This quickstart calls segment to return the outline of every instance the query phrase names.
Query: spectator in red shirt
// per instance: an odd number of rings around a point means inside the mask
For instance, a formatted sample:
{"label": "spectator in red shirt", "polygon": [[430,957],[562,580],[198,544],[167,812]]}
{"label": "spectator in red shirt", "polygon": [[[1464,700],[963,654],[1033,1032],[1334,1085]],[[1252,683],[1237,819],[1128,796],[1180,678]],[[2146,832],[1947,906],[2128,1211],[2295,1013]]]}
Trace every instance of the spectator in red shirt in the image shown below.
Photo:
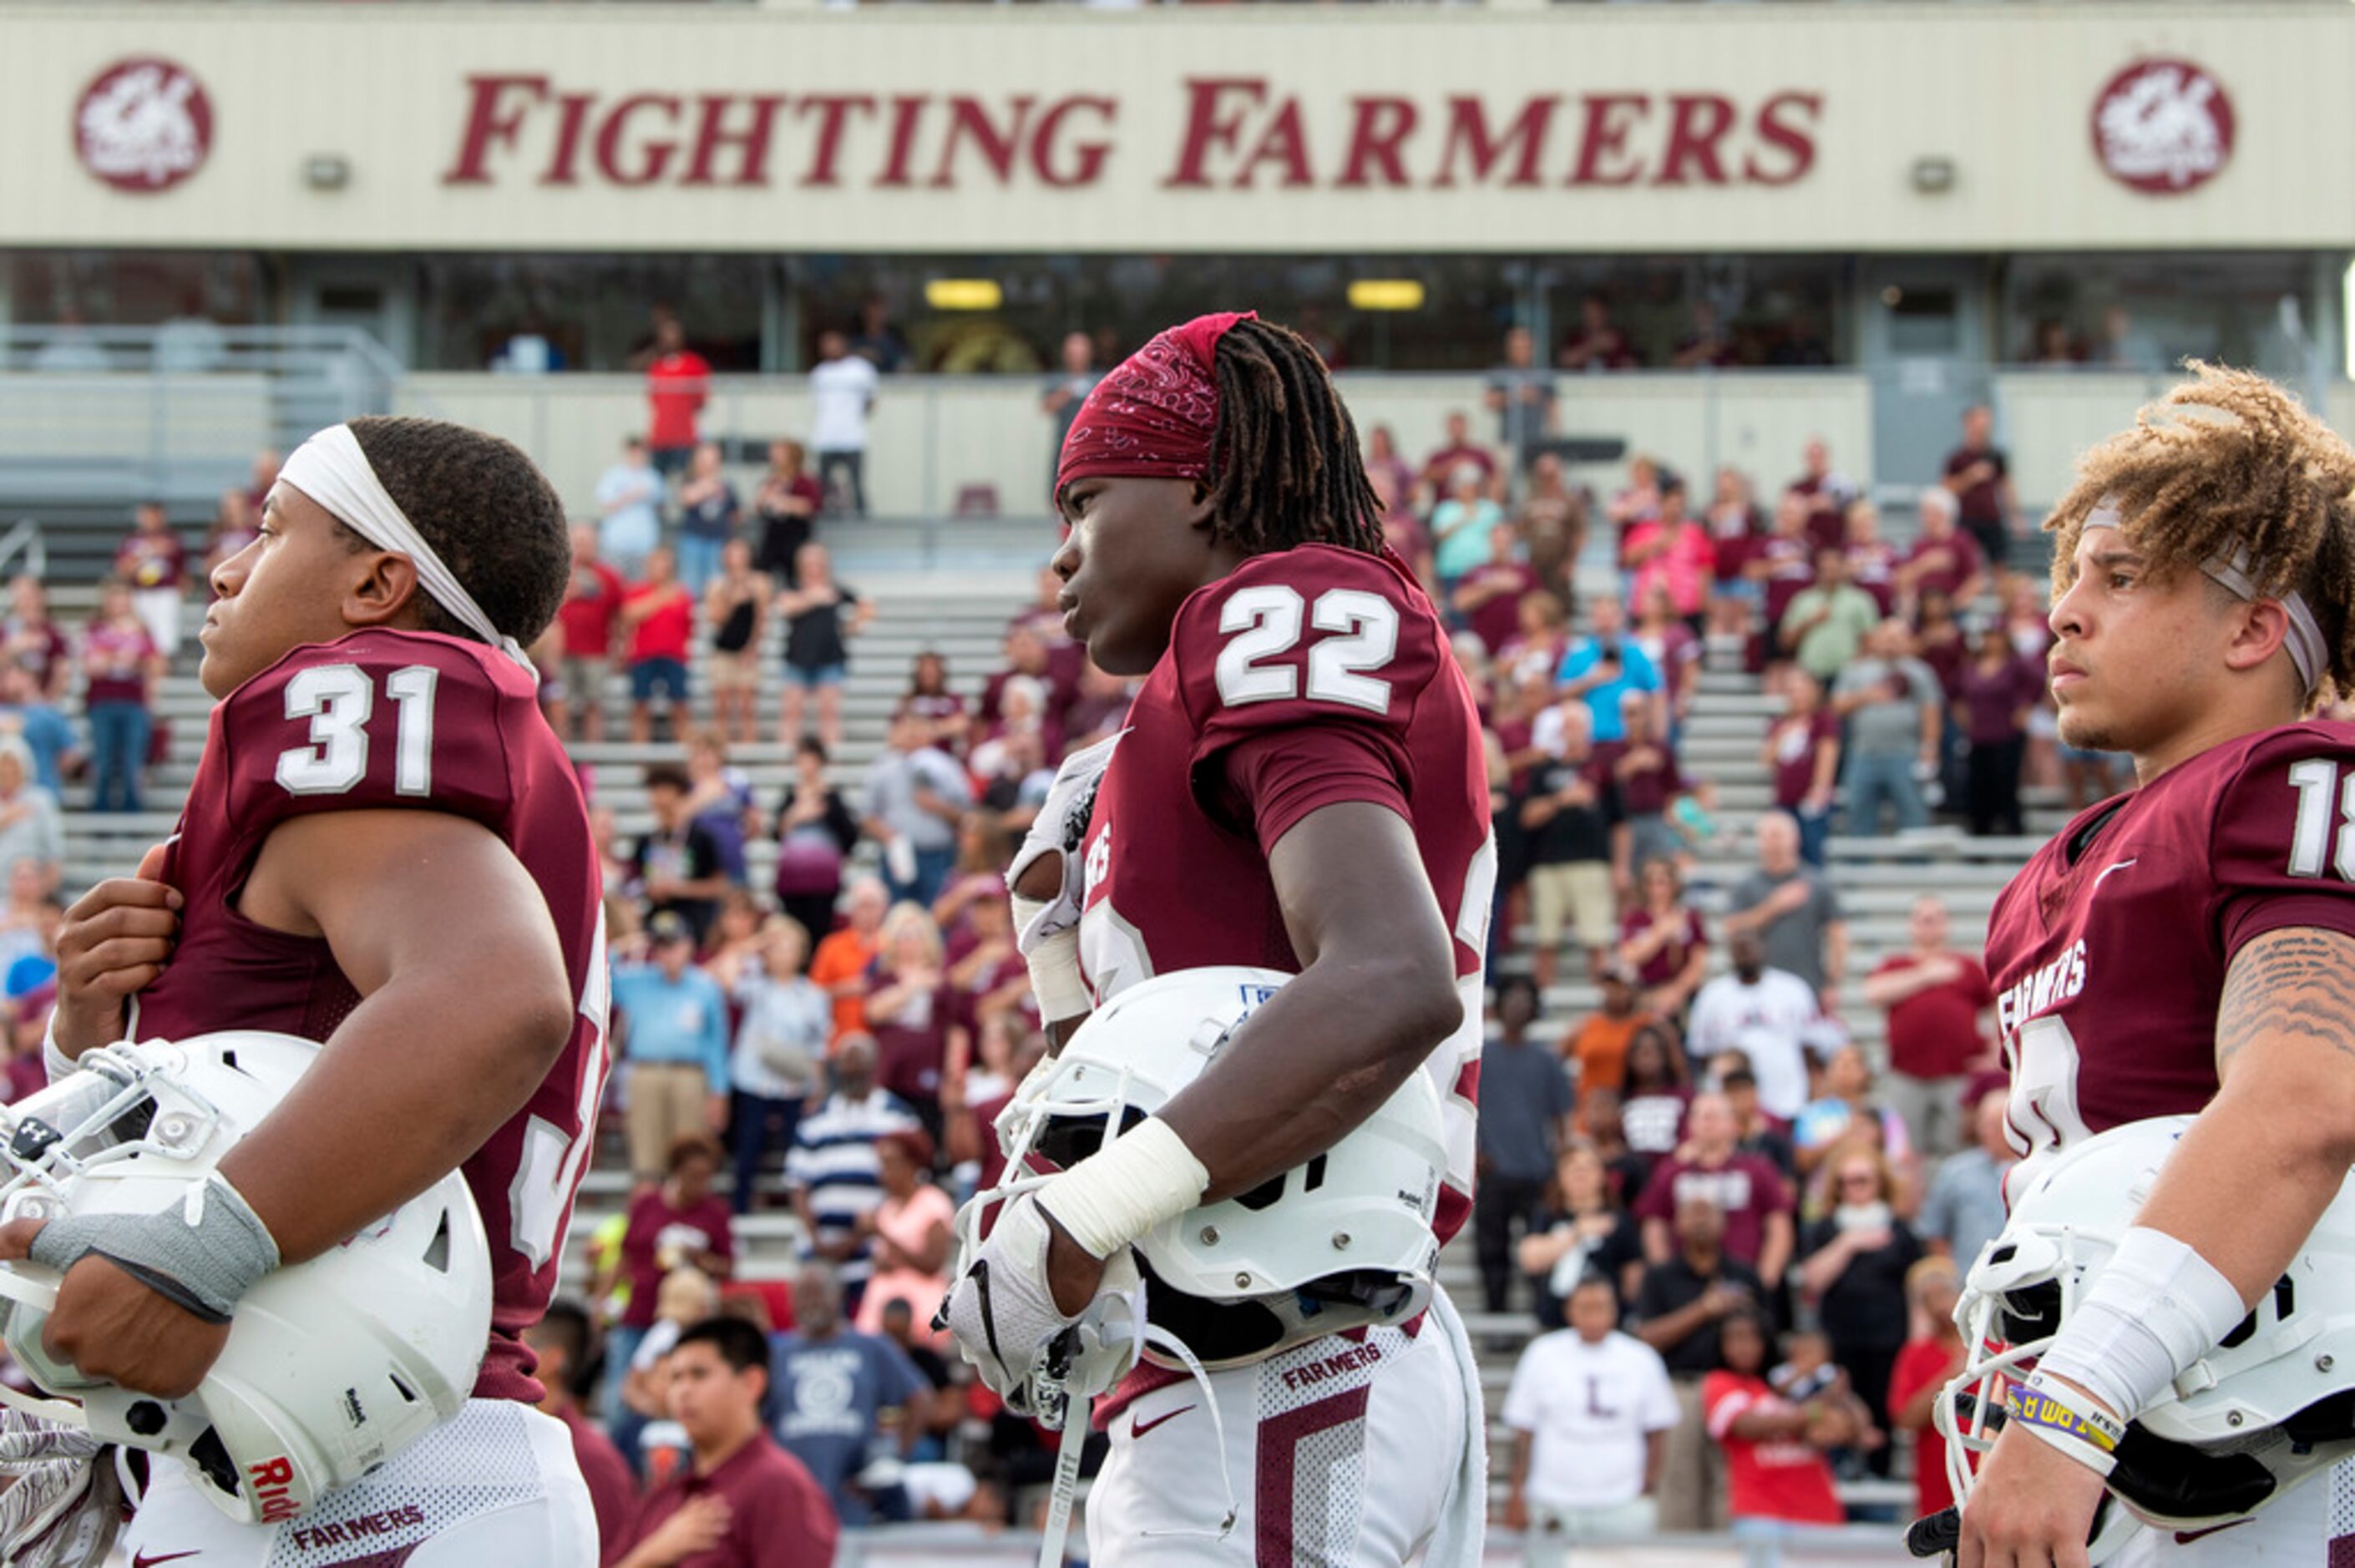
{"label": "spectator in red shirt", "polygon": [[655,319],[654,342],[645,369],[650,417],[648,441],[655,469],[667,479],[685,471],[699,440],[698,417],[709,397],[711,371],[706,360],[687,347],[683,327],[676,315],[665,311]]}
{"label": "spectator in red shirt", "polygon": [[1676,1251],[1670,1222],[1682,1203],[1699,1198],[1717,1205],[1726,1219],[1723,1246],[1726,1255],[1754,1267],[1762,1280],[1779,1282],[1791,1259],[1795,1240],[1792,1194],[1774,1164],[1763,1157],[1741,1152],[1737,1146],[1739,1128],[1732,1107],[1721,1093],[1695,1095],[1687,1114],[1684,1143],[1657,1164],[1632,1211],[1643,1224],[1646,1254],[1655,1263],[1666,1262]]}
{"label": "spectator in red shirt", "polygon": [[1489,557],[1457,577],[1449,606],[1481,640],[1484,649],[1493,656],[1514,638],[1518,629],[1520,598],[1539,587],[1536,574],[1516,556],[1519,543],[1518,532],[1509,522],[1499,522],[1489,528]]}
{"label": "spectator in red shirt", "polygon": [[1962,1147],[1962,1093],[1966,1076],[1987,1058],[1990,1049],[1985,1025],[1994,1001],[1988,978],[1978,959],[1949,947],[1951,918],[1939,898],[1926,894],[1915,901],[1910,916],[1911,948],[1887,957],[1864,982],[1865,1000],[1886,1012],[1891,1066],[1884,1097],[1906,1124],[1910,1140],[1926,1161],[1940,1159]]}
{"label": "spectator in red shirt", "polygon": [[1764,1376],[1770,1346],[1765,1320],[1746,1308],[1725,1317],[1719,1332],[1724,1367],[1704,1377],[1701,1395],[1710,1434],[1723,1447],[1729,1485],[1728,1513],[1735,1538],[1753,1545],[1753,1562],[1779,1561],[1773,1545],[1789,1537],[1792,1524],[1838,1525],[1846,1522],[1825,1450],[1843,1446],[1854,1436],[1851,1420],[1830,1400],[1796,1404],[1776,1393]]}
{"label": "spectator in red shirt", "polygon": [[1845,518],[1848,508],[1861,493],[1855,482],[1833,470],[1828,445],[1820,436],[1808,439],[1803,449],[1803,473],[1786,487],[1786,493],[1798,495],[1807,503],[1807,534],[1815,549],[1840,549],[1846,542]]}
{"label": "spectator in red shirt", "polygon": [[1912,1331],[1896,1360],[1889,1383],[1887,1415],[1893,1429],[1913,1433],[1914,1517],[1925,1518],[1954,1505],[1945,1458],[1946,1446],[1932,1417],[1935,1404],[1945,1384],[1964,1368],[1964,1345],[1953,1316],[1960,1291],[1956,1266],[1951,1258],[1934,1256],[1921,1258],[1907,1272],[1905,1282]]}
{"label": "spectator in red shirt", "polygon": [[840,1526],[825,1494],[800,1462],[778,1446],[762,1424],[760,1407],[769,1387],[769,1345],[758,1327],[741,1319],[719,1316],[687,1328],[666,1361],[668,1408],[687,1436],[690,1461],[647,1496],[641,1510],[632,1546],[617,1568],[802,1568],[833,1562]]}
{"label": "spectator in red shirt", "polygon": [[1557,353],[1557,362],[1562,368],[1576,371],[1607,371],[1637,368],[1641,363],[1625,334],[1613,323],[1608,297],[1600,291],[1590,291],[1581,298],[1579,326],[1561,342]]}
{"label": "spectator in red shirt", "polygon": [[1762,750],[1762,760],[1773,774],[1774,804],[1791,814],[1799,825],[1801,859],[1817,867],[1824,866],[1832,797],[1840,767],[1840,731],[1838,718],[1824,706],[1822,684],[1803,671],[1793,668],[1784,679],[1785,713],[1770,726]]}
{"label": "spectator in red shirt", "polygon": [[1900,594],[1901,613],[1931,589],[1940,591],[1956,607],[1966,607],[1977,598],[1986,586],[1985,561],[1978,545],[1969,535],[1957,532],[1957,503],[1950,492],[1934,488],[1923,492],[1917,503],[1920,530],[1914,545],[1892,575]]}
{"label": "spectator in red shirt", "polygon": [[1445,443],[1425,460],[1417,486],[1426,506],[1434,503],[1447,490],[1459,465],[1469,463],[1480,470],[1482,493],[1493,491],[1499,467],[1495,454],[1472,440],[1467,414],[1453,409],[1444,417]]}
{"label": "spectator in red shirt", "polygon": [[570,530],[572,569],[558,617],[563,648],[559,695],[550,701],[550,720],[562,737],[597,743],[604,738],[604,691],[612,668],[612,639],[629,588],[619,572],[599,557],[599,533],[593,526],[577,525]]}
{"label": "spectator in red shirt", "polygon": [[676,729],[680,724],[687,700],[687,660],[695,611],[695,599],[676,578],[675,556],[669,546],[657,546],[645,559],[646,580],[624,594],[619,623],[630,632],[628,657],[632,700],[630,736],[633,744],[646,745],[652,737],[652,702],[657,692],[663,695],[666,723]]}
{"label": "spectator in red shirt", "polygon": [[2006,558],[2009,537],[2019,531],[2019,510],[2005,452],[1992,443],[1992,412],[1987,405],[1975,404],[1965,411],[1962,421],[1962,444],[1945,460],[1942,487],[1957,499],[1960,524],[1976,542],[1987,560],[1999,563]]}
{"label": "spectator in red shirt", "polygon": [[148,500],[136,506],[134,530],[119,546],[114,558],[113,574],[130,586],[132,606],[159,652],[167,659],[176,652],[180,637],[180,614],[186,577],[186,548],[170,525],[163,503]]}
{"label": "spectator in red shirt", "polygon": [[613,1568],[626,1553],[637,1509],[636,1481],[626,1461],[605,1433],[589,1421],[581,1409],[579,1382],[591,1366],[591,1330],[588,1314],[575,1303],[560,1298],[549,1304],[538,1322],[523,1330],[523,1340],[538,1359],[534,1373],[545,1390],[538,1409],[564,1425],[570,1436],[578,1464],[589,1491],[598,1528],[601,1568]]}

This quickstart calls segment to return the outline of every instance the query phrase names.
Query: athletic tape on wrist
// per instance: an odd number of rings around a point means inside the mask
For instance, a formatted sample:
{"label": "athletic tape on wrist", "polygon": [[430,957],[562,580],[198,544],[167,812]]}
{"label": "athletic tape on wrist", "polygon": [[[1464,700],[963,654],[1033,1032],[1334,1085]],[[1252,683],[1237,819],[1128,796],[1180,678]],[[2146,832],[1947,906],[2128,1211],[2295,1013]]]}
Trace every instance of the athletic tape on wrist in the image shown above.
{"label": "athletic tape on wrist", "polygon": [[1164,1120],[1150,1117],[1093,1155],[1053,1177],[1038,1190],[1038,1202],[1092,1257],[1107,1258],[1160,1224],[1199,1205],[1209,1184],[1208,1171]]}
{"label": "athletic tape on wrist", "polygon": [[160,1213],[71,1216],[48,1222],[36,1234],[27,1254],[32,1261],[62,1274],[91,1253],[105,1257],[164,1297],[207,1321],[226,1324],[236,1304],[256,1281],[280,1266],[280,1251],[266,1227],[237,1190],[216,1171],[190,1185],[184,1202]]}
{"label": "athletic tape on wrist", "polygon": [[2148,1227],[2136,1226],[2127,1232],[2114,1255],[2068,1316],[2051,1347],[2039,1359],[2039,1370],[2081,1385],[2125,1422],[2133,1420],[2214,1349],[2246,1314],[2246,1307],[2229,1280],[2180,1239]]}
{"label": "athletic tape on wrist", "polygon": [[1024,957],[1042,1021],[1052,1023],[1085,1015],[1093,1005],[1079,965],[1079,933],[1073,929],[1057,933],[1040,941]]}

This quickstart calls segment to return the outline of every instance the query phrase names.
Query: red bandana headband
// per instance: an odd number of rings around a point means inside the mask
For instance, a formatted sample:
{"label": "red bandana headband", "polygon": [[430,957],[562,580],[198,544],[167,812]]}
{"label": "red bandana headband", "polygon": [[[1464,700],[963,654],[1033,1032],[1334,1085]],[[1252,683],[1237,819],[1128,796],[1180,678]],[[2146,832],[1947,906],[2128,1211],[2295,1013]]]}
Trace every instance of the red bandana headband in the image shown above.
{"label": "red bandana headband", "polygon": [[1056,497],[1073,481],[1088,476],[1133,476],[1199,479],[1208,474],[1220,400],[1212,365],[1217,343],[1238,322],[1257,319],[1255,312],[1207,314],[1161,333],[1114,368],[1089,393],[1063,441],[1055,479]]}

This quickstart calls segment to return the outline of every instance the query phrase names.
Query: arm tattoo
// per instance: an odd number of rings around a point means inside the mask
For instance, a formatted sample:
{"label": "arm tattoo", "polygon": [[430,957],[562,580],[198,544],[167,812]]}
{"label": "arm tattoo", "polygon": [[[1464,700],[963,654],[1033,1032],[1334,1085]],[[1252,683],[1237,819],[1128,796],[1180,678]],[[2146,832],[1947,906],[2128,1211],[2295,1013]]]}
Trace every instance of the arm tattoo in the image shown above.
{"label": "arm tattoo", "polygon": [[2247,944],[2232,961],[2221,1002],[2216,1036],[2216,1065],[2221,1078],[2243,1047],[2264,1035],[2278,1035],[2314,1043],[2355,1058],[2355,937],[2312,927],[2289,927],[2268,933]]}

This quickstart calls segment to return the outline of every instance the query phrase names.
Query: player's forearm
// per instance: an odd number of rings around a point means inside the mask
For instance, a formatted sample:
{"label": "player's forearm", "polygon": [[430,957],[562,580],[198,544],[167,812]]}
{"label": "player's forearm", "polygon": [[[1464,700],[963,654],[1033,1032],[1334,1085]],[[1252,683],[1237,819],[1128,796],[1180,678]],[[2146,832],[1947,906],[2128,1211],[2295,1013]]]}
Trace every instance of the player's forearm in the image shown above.
{"label": "player's forearm", "polygon": [[534,999],[533,988],[504,985],[495,973],[396,977],[360,1003],[329,1038],[321,1059],[267,1120],[224,1157],[220,1169],[270,1230],[285,1265],[314,1257],[422,1192],[469,1157],[530,1097],[565,1046],[573,1022],[570,1006]]}
{"label": "player's forearm", "polygon": [[1315,963],[1262,1006],[1203,1077],[1171,1101],[1161,1115],[1209,1174],[1204,1202],[1232,1197],[1327,1150],[1379,1108],[1455,1028],[1463,1015],[1451,974],[1442,980],[1411,961],[1396,964],[1369,955],[1359,959]]}

